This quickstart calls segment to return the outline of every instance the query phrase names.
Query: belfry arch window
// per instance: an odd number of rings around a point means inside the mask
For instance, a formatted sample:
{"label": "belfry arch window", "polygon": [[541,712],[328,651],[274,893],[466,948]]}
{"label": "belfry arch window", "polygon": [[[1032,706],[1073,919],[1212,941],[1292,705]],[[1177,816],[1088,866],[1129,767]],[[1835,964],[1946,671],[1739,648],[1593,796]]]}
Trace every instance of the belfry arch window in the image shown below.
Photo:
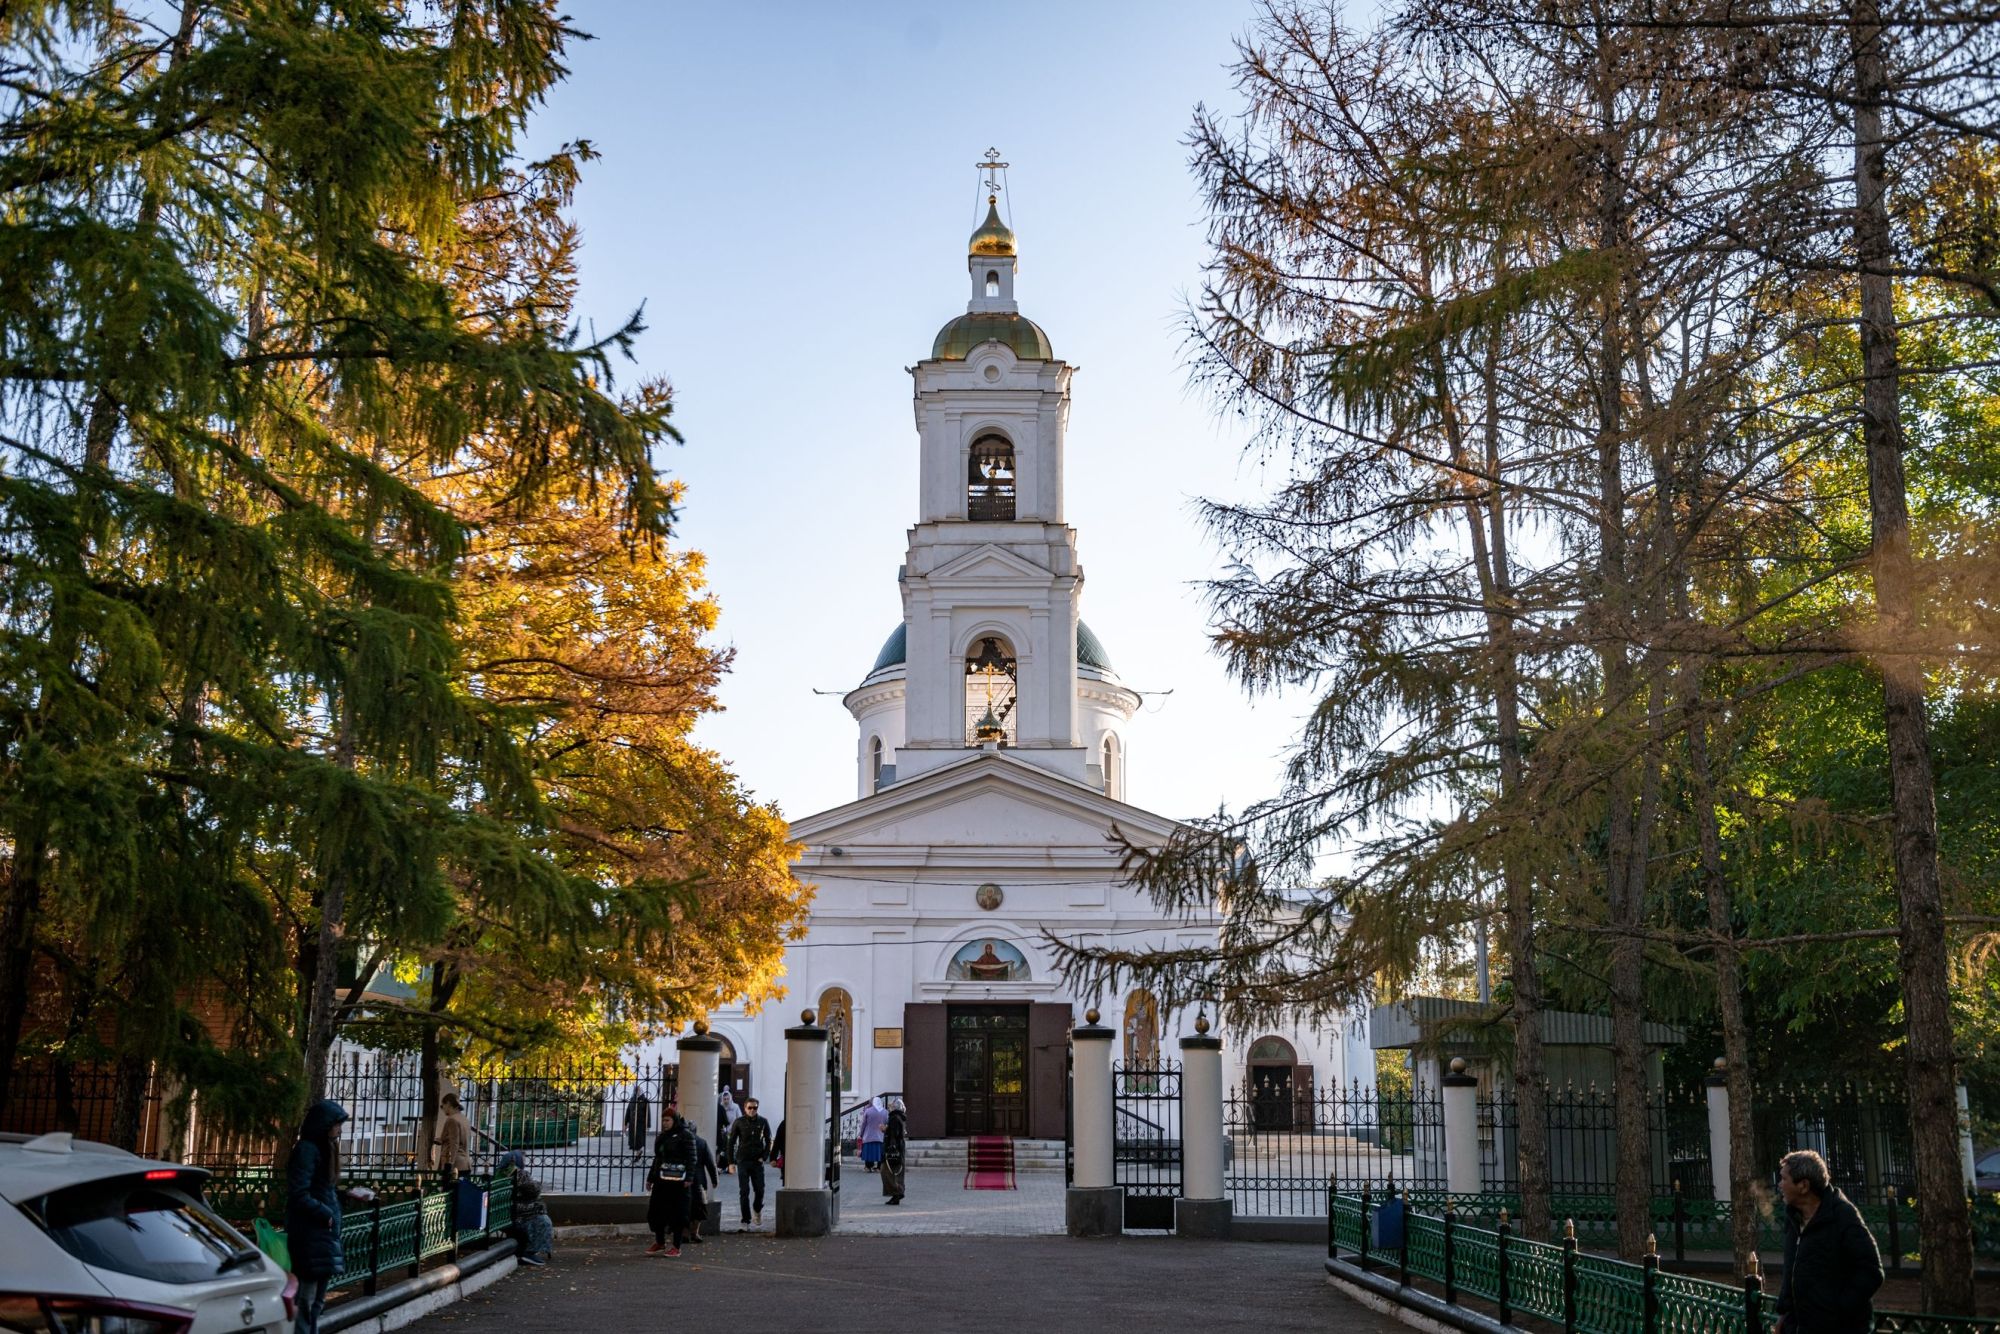
{"label": "belfry arch window", "polygon": [[988,434],[974,441],[969,457],[967,505],[967,518],[972,521],[1012,521],[1015,517],[1015,458],[1012,444],[1002,436]]}
{"label": "belfry arch window", "polygon": [[871,794],[879,791],[884,765],[884,744],[880,736],[871,737],[869,763],[869,780],[868,789]]}
{"label": "belfry arch window", "polygon": [[1001,638],[988,636],[980,639],[965,659],[965,693],[966,745],[978,747],[995,741],[1004,748],[1016,744],[1017,663],[1011,646]]}
{"label": "belfry arch window", "polygon": [[1122,800],[1122,759],[1119,740],[1115,734],[1106,733],[1103,739],[1101,758],[1101,770],[1103,777],[1105,794],[1114,799]]}
{"label": "belfry arch window", "polygon": [[997,271],[989,271],[985,278],[985,295],[989,298],[997,298],[1000,294],[1000,283]]}

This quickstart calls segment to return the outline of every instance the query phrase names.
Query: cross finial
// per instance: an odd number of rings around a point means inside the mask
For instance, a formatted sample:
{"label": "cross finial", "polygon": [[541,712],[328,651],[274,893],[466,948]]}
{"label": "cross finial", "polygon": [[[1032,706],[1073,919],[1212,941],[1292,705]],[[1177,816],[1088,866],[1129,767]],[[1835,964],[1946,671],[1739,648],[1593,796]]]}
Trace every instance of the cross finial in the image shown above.
{"label": "cross finial", "polygon": [[983,186],[990,191],[997,192],[1003,188],[997,177],[997,173],[1006,169],[1010,164],[1000,160],[1001,155],[997,148],[989,148],[983,155],[983,160],[975,165],[976,169],[984,173]]}

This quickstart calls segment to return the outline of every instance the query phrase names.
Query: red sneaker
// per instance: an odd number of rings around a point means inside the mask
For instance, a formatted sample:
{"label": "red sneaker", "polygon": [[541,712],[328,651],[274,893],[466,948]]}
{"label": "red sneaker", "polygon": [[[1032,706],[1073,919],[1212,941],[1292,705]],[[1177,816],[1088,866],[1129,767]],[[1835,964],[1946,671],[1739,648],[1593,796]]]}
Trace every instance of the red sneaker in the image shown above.
{"label": "red sneaker", "polygon": [[666,1249],[665,1244],[656,1241],[647,1246],[645,1253],[651,1255],[657,1254]]}
{"label": "red sneaker", "polygon": [[670,1258],[676,1258],[680,1256],[681,1250],[678,1246],[667,1248],[665,1254]]}

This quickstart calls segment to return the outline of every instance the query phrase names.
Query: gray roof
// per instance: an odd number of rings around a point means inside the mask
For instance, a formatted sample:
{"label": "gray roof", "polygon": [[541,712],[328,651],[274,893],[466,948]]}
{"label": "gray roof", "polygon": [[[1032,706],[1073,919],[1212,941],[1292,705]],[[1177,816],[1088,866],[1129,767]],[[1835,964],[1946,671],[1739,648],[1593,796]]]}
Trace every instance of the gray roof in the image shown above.
{"label": "gray roof", "polygon": [[[1371,1011],[1369,1025],[1371,1048],[1379,1050],[1413,1047],[1427,1040],[1431,1032],[1445,1021],[1476,1021],[1485,1015],[1511,1027],[1511,1019],[1503,1017],[1502,1007],[1469,1001],[1437,997],[1416,997],[1400,1002],[1375,1006]],[[1607,1015],[1545,1010],[1541,1013],[1544,1045],[1609,1047],[1612,1043],[1612,1022]],[[1676,1046],[1685,1040],[1684,1030],[1668,1024],[1646,1023],[1642,1025],[1642,1040],[1649,1046]]]}

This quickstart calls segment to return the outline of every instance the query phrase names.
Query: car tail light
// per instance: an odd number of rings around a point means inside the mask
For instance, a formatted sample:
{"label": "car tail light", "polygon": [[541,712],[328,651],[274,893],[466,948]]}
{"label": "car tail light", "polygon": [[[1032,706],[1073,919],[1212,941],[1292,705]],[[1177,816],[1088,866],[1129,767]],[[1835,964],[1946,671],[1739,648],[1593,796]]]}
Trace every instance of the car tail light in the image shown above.
{"label": "car tail light", "polygon": [[295,1318],[299,1285],[296,1274],[287,1274],[285,1287],[282,1294],[285,1316],[288,1321]]}
{"label": "car tail light", "polygon": [[136,1302],[82,1297],[56,1297],[0,1293],[0,1329],[51,1334],[186,1334],[194,1319],[191,1311]]}

